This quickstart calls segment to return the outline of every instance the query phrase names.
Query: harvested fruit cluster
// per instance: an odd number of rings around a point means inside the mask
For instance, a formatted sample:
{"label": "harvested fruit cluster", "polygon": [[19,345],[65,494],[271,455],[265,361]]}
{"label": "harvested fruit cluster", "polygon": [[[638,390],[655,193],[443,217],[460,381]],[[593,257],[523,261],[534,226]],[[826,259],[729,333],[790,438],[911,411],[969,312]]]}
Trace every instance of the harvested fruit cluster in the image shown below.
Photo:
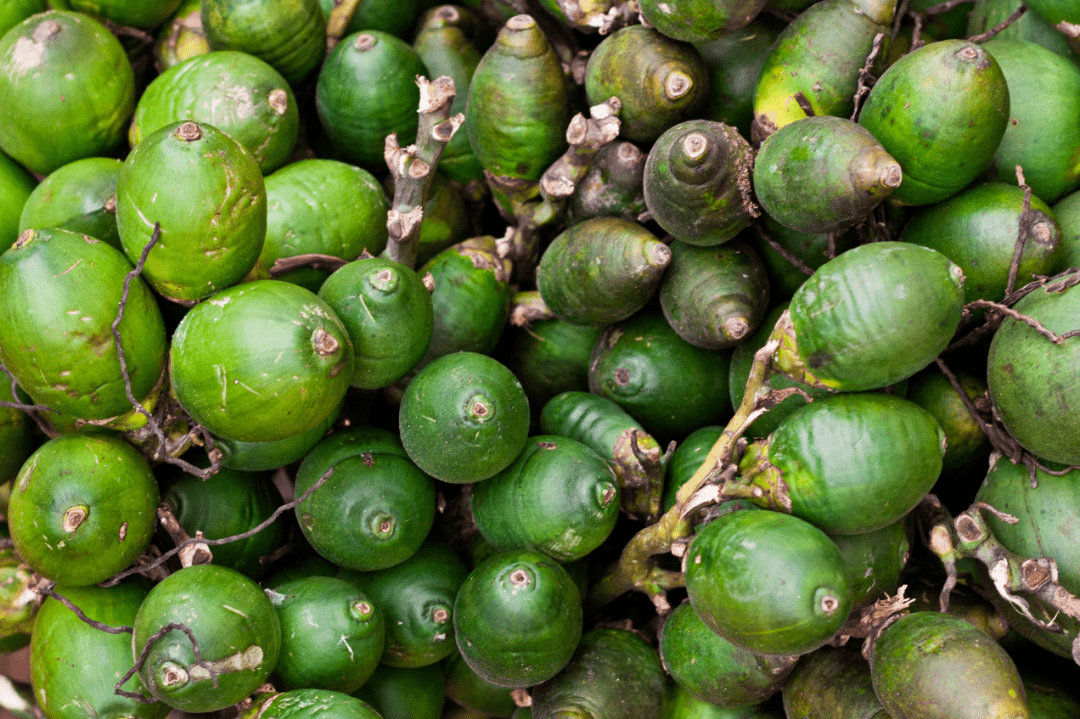
{"label": "harvested fruit cluster", "polygon": [[460,6],[400,0],[9,0],[0,9],[0,505],[0,652],[30,647],[31,686],[0,677],[0,706],[22,718],[147,717],[423,719],[484,717],[614,719],[1019,719],[1080,716],[1080,496],[1080,7],[1072,0],[684,0],[468,0]]}

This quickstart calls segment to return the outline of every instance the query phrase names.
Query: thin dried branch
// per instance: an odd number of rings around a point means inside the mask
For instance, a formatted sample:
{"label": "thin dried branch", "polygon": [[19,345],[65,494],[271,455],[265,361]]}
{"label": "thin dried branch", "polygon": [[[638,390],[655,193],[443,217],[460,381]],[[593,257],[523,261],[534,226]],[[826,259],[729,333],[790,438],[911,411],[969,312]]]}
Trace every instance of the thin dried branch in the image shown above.
{"label": "thin dried branch", "polygon": [[147,639],[139,655],[131,669],[115,684],[114,693],[137,701],[146,704],[156,703],[158,700],[138,692],[129,692],[122,689],[123,684],[127,682],[145,664],[153,644],[173,630],[179,630],[185,633],[191,642],[196,665],[206,670],[212,679],[214,688],[218,687],[217,671],[212,665],[202,659],[198,643],[191,629],[182,623],[169,623]]}
{"label": "thin dried branch", "polygon": [[[783,246],[764,230],[760,224],[755,223],[753,226],[759,237],[765,242],[785,260],[805,275],[810,276],[814,274],[814,270],[807,265],[789,250]],[[835,244],[830,250],[835,254]]]}
{"label": "thin dried branch", "polygon": [[555,319],[555,315],[546,304],[537,290],[516,292],[512,298],[509,319],[510,326],[527,328],[532,322]]}
{"label": "thin dried branch", "polygon": [[799,91],[794,94],[794,98],[796,102],[806,115],[808,117],[814,117],[816,113],[809,100],[803,92]]}
{"label": "thin dried branch", "polygon": [[1026,182],[1021,165],[1017,164],[1015,170],[1018,185],[1023,190],[1022,208],[1018,220],[1018,236],[1014,246],[1014,251],[1010,266],[1005,294],[1010,296],[1015,288],[1015,283],[1018,275],[1021,258],[1027,240],[1031,234],[1031,230],[1034,218],[1031,208],[1031,202],[1032,190]]}
{"label": "thin dried branch", "polygon": [[923,14],[931,16],[942,14],[947,12],[957,7],[967,4],[974,4],[976,0],[948,0],[933,6],[923,11]]}
{"label": "thin dried branch", "polygon": [[274,262],[269,271],[271,278],[277,278],[286,273],[297,269],[308,268],[324,271],[332,273],[349,263],[347,260],[331,255],[315,253],[309,253],[295,256],[279,258]]}
{"label": "thin dried branch", "polygon": [[875,61],[882,51],[885,37],[884,33],[879,32],[874,37],[871,50],[867,57],[863,66],[859,71],[857,87],[853,100],[853,112],[850,118],[852,122],[856,122],[861,109],[863,98],[868,94],[875,83],[875,79],[871,71]]}
{"label": "thin dried branch", "polygon": [[1018,9],[1003,21],[986,32],[969,37],[967,40],[971,42],[980,43],[990,39],[1008,27],[1015,22],[1026,13],[1028,9],[1025,4],[1021,4]]}
{"label": "thin dried branch", "polygon": [[34,587],[34,591],[41,595],[50,597],[60,602],[71,611],[82,621],[95,629],[111,634],[130,634],[134,631],[132,626],[112,626],[91,619],[77,606],[71,600],[55,591],[55,582],[49,582],[40,586]]}

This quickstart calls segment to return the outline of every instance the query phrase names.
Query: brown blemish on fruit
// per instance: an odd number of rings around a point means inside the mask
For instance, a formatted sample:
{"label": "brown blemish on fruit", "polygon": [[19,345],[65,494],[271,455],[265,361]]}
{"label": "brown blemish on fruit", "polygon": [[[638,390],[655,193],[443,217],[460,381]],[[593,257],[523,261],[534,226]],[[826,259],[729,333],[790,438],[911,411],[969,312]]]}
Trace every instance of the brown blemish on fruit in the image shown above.
{"label": "brown blemish on fruit", "polygon": [[329,356],[337,353],[340,347],[340,343],[321,326],[314,333],[312,339],[313,346],[317,354],[321,356]]}
{"label": "brown blemish on fruit", "polygon": [[279,88],[272,91],[268,97],[268,103],[277,115],[284,115],[288,109],[288,96],[285,90]]}
{"label": "brown blemish on fruit", "polygon": [[84,505],[77,505],[68,509],[65,513],[62,522],[62,527],[65,532],[72,533],[76,531],[86,519],[88,515],[89,508]]}
{"label": "brown blemish on fruit", "polygon": [[631,380],[631,373],[626,367],[620,367],[615,370],[614,375],[614,382],[620,386],[625,386],[629,384]]}
{"label": "brown blemish on fruit", "polygon": [[196,123],[188,121],[180,125],[175,134],[178,139],[187,142],[195,141],[201,139],[202,135],[200,127]]}

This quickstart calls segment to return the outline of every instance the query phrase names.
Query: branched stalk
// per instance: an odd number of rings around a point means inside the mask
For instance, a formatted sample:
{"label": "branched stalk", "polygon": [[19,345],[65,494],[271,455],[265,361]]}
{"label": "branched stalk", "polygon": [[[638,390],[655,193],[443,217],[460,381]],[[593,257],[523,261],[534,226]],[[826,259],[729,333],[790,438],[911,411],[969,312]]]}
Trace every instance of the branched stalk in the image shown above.
{"label": "branched stalk", "polygon": [[627,544],[620,558],[594,585],[587,596],[585,604],[586,613],[596,611],[626,592],[634,589],[645,591],[656,569],[653,556],[671,551],[672,543],[690,536],[693,529],[692,520],[682,512],[693,495],[711,478],[718,475],[729,466],[738,441],[749,425],[763,413],[762,402],[769,394],[768,380],[775,372],[772,366],[772,355],[779,345],[775,330],[768,342],[755,355],[743,400],[732,418],[695,473],[677,492],[675,505],[655,523],[639,531]]}
{"label": "branched stalk", "polygon": [[385,140],[384,157],[394,179],[395,191],[391,208],[388,212],[387,223],[389,234],[388,246],[382,255],[411,268],[415,267],[424,205],[428,198],[435,171],[444,148],[464,121],[461,112],[451,118],[450,111],[456,93],[453,80],[445,75],[432,82],[418,75],[416,81],[420,88],[419,125],[415,144],[401,148],[396,133],[389,134]]}

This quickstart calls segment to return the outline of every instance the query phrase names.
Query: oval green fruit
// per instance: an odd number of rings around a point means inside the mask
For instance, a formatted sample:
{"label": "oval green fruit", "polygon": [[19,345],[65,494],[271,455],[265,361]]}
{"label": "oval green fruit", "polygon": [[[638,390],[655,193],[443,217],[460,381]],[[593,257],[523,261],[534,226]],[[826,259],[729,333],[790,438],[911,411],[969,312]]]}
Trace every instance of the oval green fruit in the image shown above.
{"label": "oval green fruit", "polygon": [[37,186],[27,199],[19,219],[19,233],[29,229],[61,228],[98,239],[122,250],[116,223],[116,188],[122,161],[110,158],[96,157],[73,161],[54,171]]}
{"label": "oval green fruit", "polygon": [[72,9],[114,22],[118,25],[146,29],[153,28],[169,17],[179,7],[181,0],[68,0]]}
{"label": "oval green fruit", "polygon": [[16,162],[0,151],[0,209],[0,242],[5,246],[15,241],[20,233],[20,217],[37,184],[35,178]]}
{"label": "oval green fruit", "polygon": [[253,55],[273,67],[291,84],[297,84],[320,64],[326,49],[326,21],[317,0],[202,0],[201,13],[202,27],[211,50],[235,50]]}

